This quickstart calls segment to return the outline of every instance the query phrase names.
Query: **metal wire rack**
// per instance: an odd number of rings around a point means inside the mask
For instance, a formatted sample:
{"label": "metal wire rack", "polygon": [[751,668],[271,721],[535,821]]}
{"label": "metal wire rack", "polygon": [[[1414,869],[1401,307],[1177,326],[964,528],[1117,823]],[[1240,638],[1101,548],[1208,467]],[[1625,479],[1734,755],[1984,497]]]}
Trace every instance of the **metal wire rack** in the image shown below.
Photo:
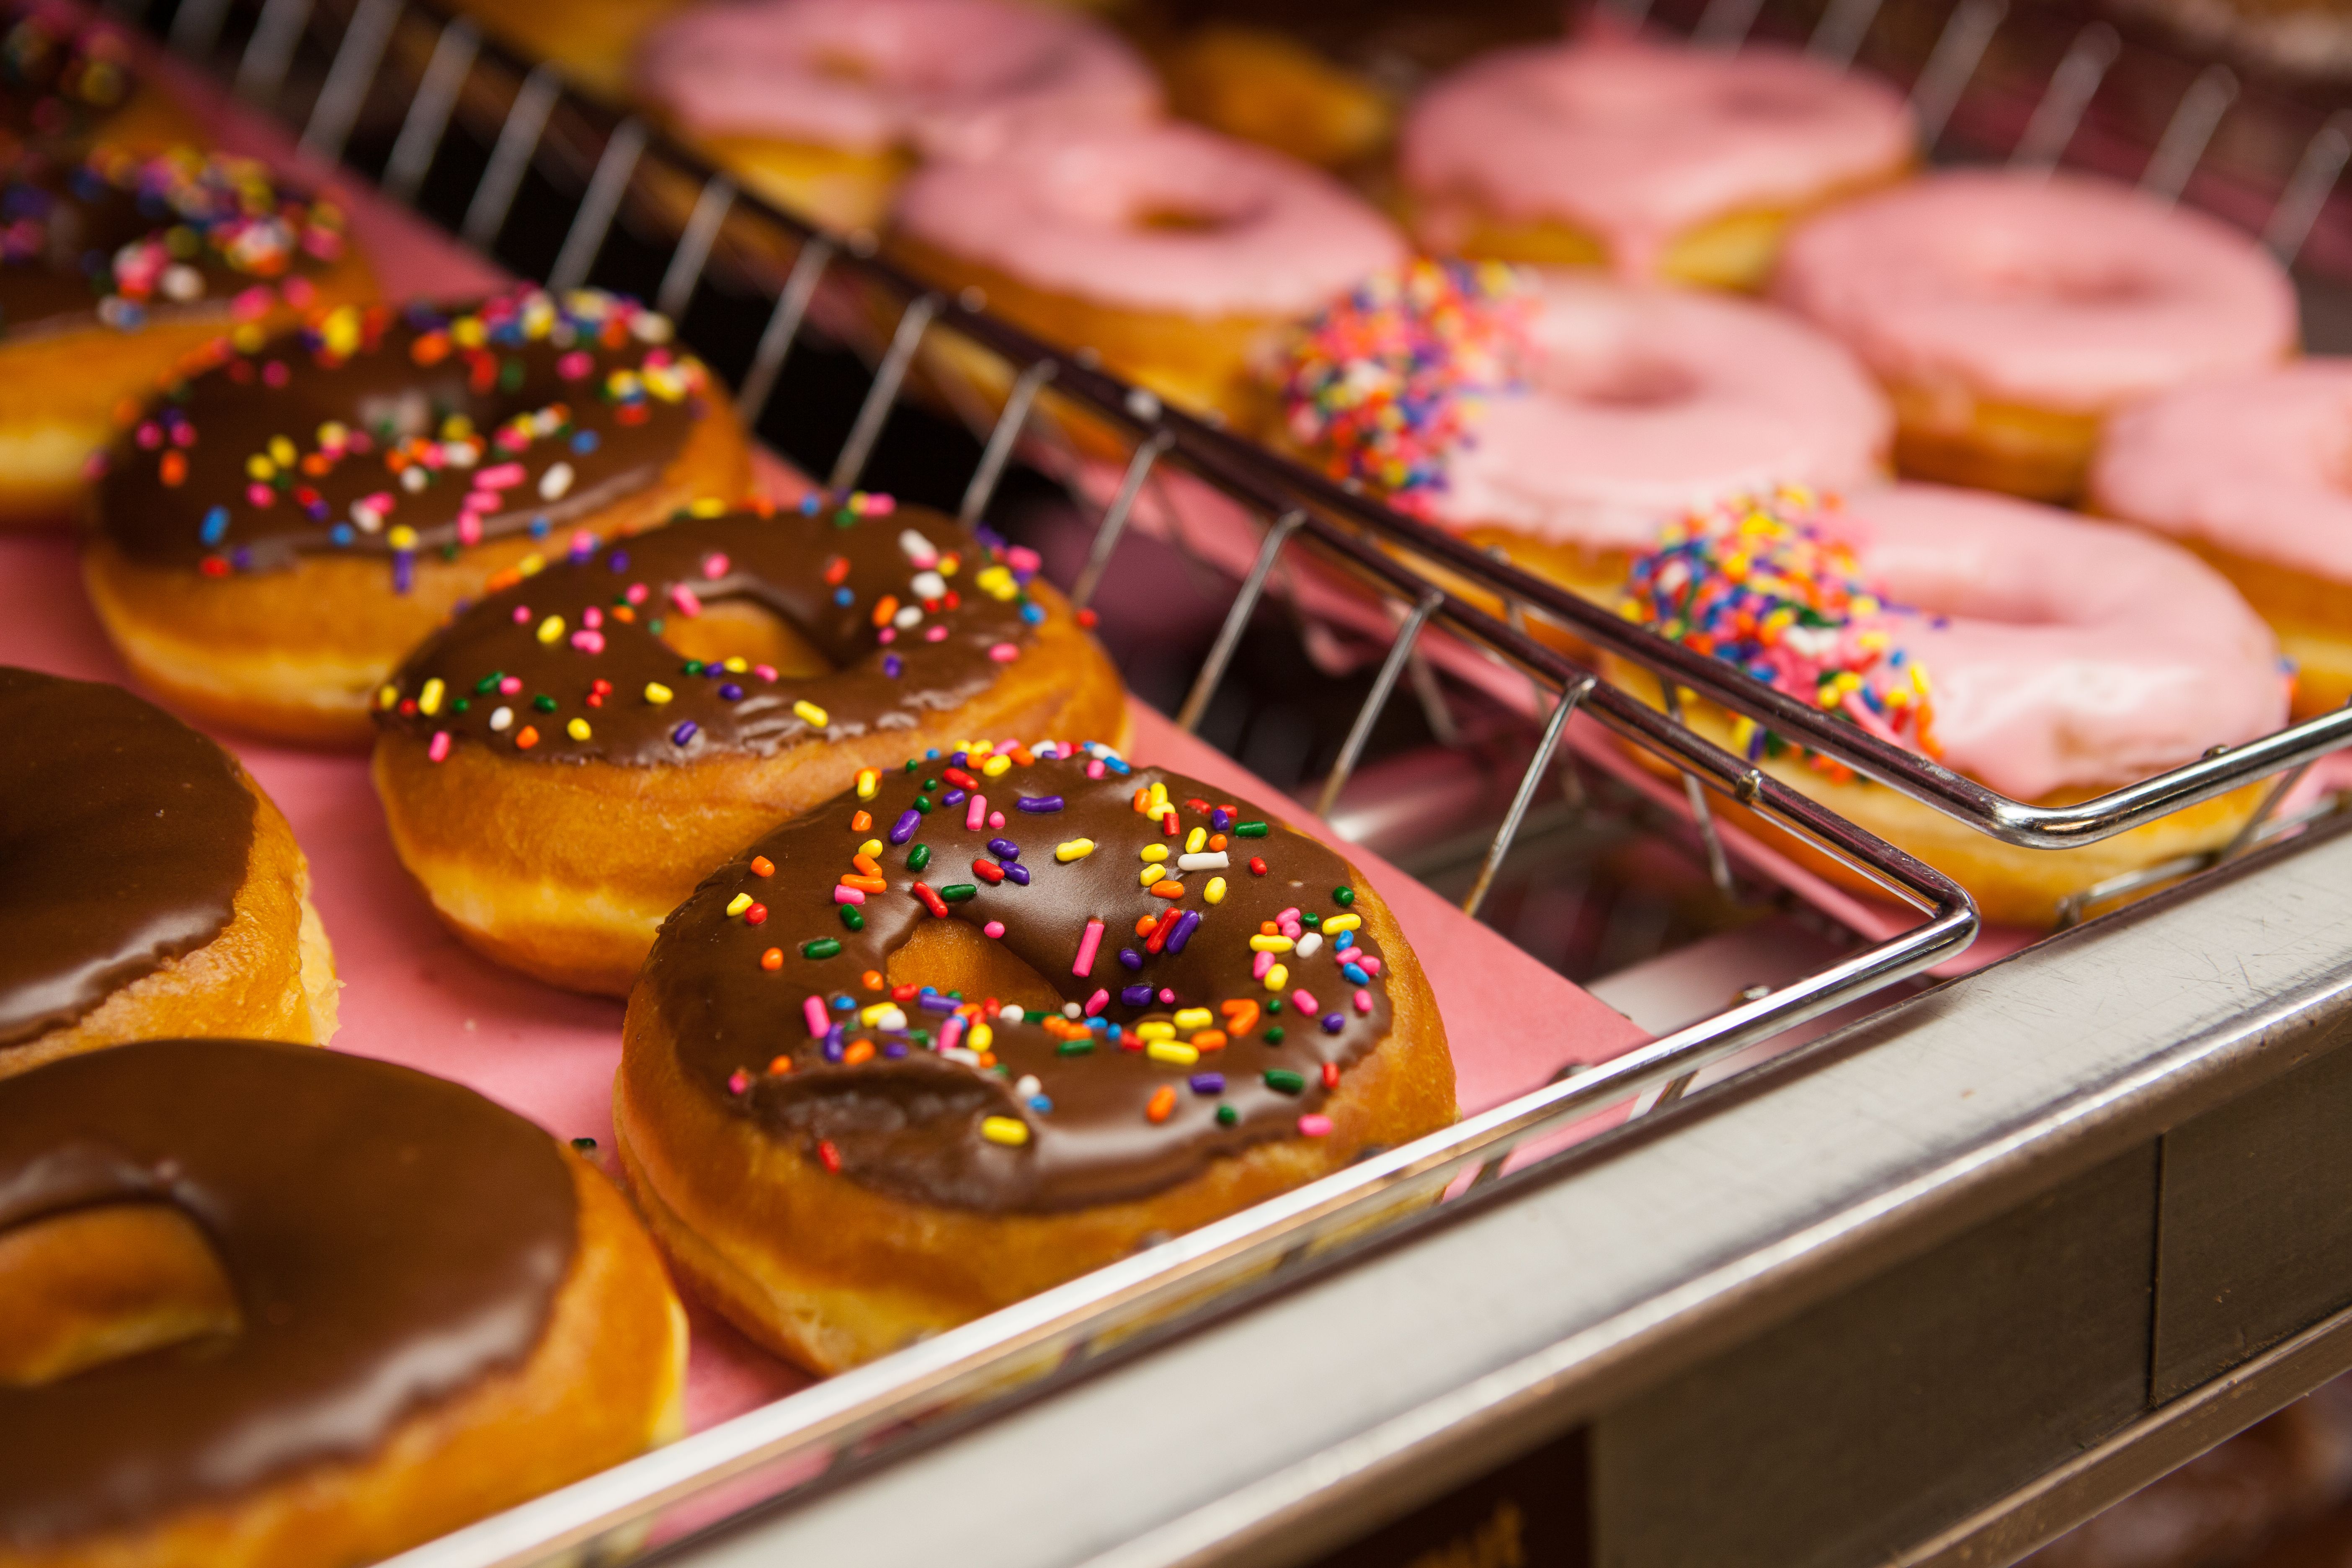
{"label": "metal wire rack", "polygon": [[[1566,594],[1286,463],[990,317],[977,296],[943,296],[877,258],[873,236],[824,236],[761,201],[643,121],[576,94],[549,65],[521,59],[425,0],[184,2],[152,21],[179,52],[212,64],[230,38],[238,94],[297,120],[307,153],[339,159],[366,116],[388,111],[397,125],[376,180],[388,195],[415,203],[430,183],[465,180],[460,235],[498,251],[519,197],[533,176],[577,197],[546,277],[561,288],[594,276],[618,219],[674,215],[656,303],[682,319],[715,268],[730,268],[772,300],[737,393],[745,417],[757,424],[829,278],[846,274],[901,303],[826,480],[845,489],[864,473],[926,342],[947,332],[1004,361],[1011,386],[961,497],[965,519],[982,517],[1048,395],[1122,435],[1130,456],[1069,590],[1082,605],[1103,581],[1151,474],[1171,464],[1215,487],[1261,520],[1263,540],[1178,716],[1187,729],[1200,723],[1281,560],[1304,550],[1391,609],[1396,630],[1321,790],[1326,813],[1339,800],[1379,719],[1428,635],[1450,636],[1527,679],[1541,732],[1463,905],[1477,911],[1552,768],[1572,716],[1582,715],[1676,770],[1719,881],[1730,858],[1707,807],[1708,790],[1732,796],[1923,912],[1921,922],[1790,983],[1419,1141],[424,1547],[402,1560],[422,1568],[537,1563],[586,1549],[611,1560],[643,1551],[645,1542],[769,1502],[950,1429],[995,1401],[1038,1390],[1162,1332],[1186,1311],[1276,1289],[1378,1233],[1395,1237],[1485,1200],[1514,1148],[1652,1089],[1672,1100],[1702,1067],[1959,952],[1977,927],[1967,896],[1946,878],[1705,741],[1674,716],[1611,686],[1529,631],[1532,614],[1652,670],[1664,685],[1743,712],[2011,842],[2053,846],[2089,841],[2315,757],[2352,737],[2352,715],[2319,720],[2085,805],[2050,811],[2008,800],[1929,763],[1874,744],[1719,665],[1629,627]],[[2001,19],[2000,0],[1967,0],[1938,34],[1914,94],[1924,123],[1944,129]],[[1878,13],[1874,0],[1838,0],[1815,32],[1852,58]],[[1759,24],[1761,0],[1716,0],[1696,23],[1707,38],[1735,45]],[[2298,240],[2318,222],[2312,176],[2297,187]],[[1479,607],[1478,594],[1507,606],[1502,619]],[[2046,125],[2035,144],[2064,145]]]}

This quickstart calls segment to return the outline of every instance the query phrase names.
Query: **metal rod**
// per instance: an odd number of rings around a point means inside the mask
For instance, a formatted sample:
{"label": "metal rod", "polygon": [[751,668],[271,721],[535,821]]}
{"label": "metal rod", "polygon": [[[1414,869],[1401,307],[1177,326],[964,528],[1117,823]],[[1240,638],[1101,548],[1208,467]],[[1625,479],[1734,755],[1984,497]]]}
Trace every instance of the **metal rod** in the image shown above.
{"label": "metal rod", "polygon": [[1698,1074],[1694,1070],[1677,1076],[1661,1087],[1648,1109],[1648,1112],[1654,1112],[1682,1099],[1688,1091]]}
{"label": "metal rod", "polygon": [[876,374],[830,476],[829,488],[837,493],[853,489],[868,461],[928,326],[942,303],[939,295],[925,292],[911,300],[902,314],[890,344]]}
{"label": "metal rod", "polygon": [[1522,776],[1506,816],[1492,841],[1473,886],[1460,905],[1465,914],[1475,919],[1509,851],[1541,781],[1548,771],[1570,718],[1595,682],[1590,676],[1581,686],[1568,690],[1545,724],[1537,749]]}
{"label": "metal rod", "polygon": [[2009,160],[2013,169],[2047,171],[2062,158],[2102,80],[2120,52],[2120,39],[2114,27],[2104,22],[2093,22],[2080,29],[2052,77]]}
{"label": "metal rod", "polygon": [[265,0],[234,78],[232,90],[238,98],[265,102],[274,101],[291,63],[293,52],[310,15],[311,0]]}
{"label": "metal rod", "polygon": [[562,89],[555,67],[541,62],[524,78],[510,104],[484,173],[467,210],[460,229],[461,237],[478,249],[491,251],[520,189],[549,116]]}
{"label": "metal rod", "polygon": [[[1682,774],[1687,805],[1703,844],[1709,876],[1717,889],[1728,897],[1737,897],[1737,889],[1705,789],[1695,773],[1684,768]],[[1659,678],[1663,706],[1672,724],[1687,729],[1683,713],[1679,689],[1663,674]]]}
{"label": "metal rod", "polygon": [[754,357],[739,387],[738,409],[746,429],[757,429],[782,369],[823,275],[835,253],[831,242],[820,237],[805,239],[755,350]]}
{"label": "metal rod", "polygon": [[2292,266],[2306,241],[2352,154],[2352,112],[2338,110],[2311,140],[2284,189],[2261,237],[2283,266]]}
{"label": "metal rod", "polygon": [[606,142],[570,229],[546,279],[550,289],[565,293],[586,283],[647,141],[647,129],[633,115],[622,121]]}
{"label": "metal rod", "polygon": [[1762,0],[1709,0],[1693,29],[1690,41],[1698,47],[1733,53],[1744,44],[1760,10]]}
{"label": "metal rod", "polygon": [[1041,388],[1056,374],[1057,362],[1043,359],[1022,372],[1014,382],[995,423],[960,505],[959,519],[968,526],[979,521],[993,494]]}
{"label": "metal rod", "polygon": [[382,60],[383,54],[405,0],[360,0],[337,50],[299,141],[300,151],[331,163],[340,159]]}
{"label": "metal rod", "polygon": [[2141,191],[2168,205],[2176,202],[2203,155],[2218,125],[2240,91],[2237,78],[2226,66],[2214,64],[2200,73],[2184,94],[2150,157],[2138,185]]}
{"label": "metal rod", "polygon": [[1268,530],[1175,721],[1184,732],[1196,733],[1209,704],[1244,632],[1283,548],[1306,518],[1305,511],[1294,509],[1276,520]]}
{"label": "metal rod", "polygon": [[1949,17],[1915,82],[1908,99],[1919,129],[1920,147],[1931,153],[1941,139],[1951,114],[2007,13],[2007,0],[1965,0]]}
{"label": "metal rod", "polygon": [[1444,595],[1433,588],[1421,596],[1403,620],[1396,638],[1350,728],[1339,756],[1321,790],[1317,809],[1318,815],[1328,822],[1347,781],[1360,761],[1376,721],[1384,707],[1430,616],[1444,604]]}
{"label": "metal rod", "polygon": [[1436,673],[1424,654],[1417,650],[1407,660],[1407,678],[1434,739],[1440,745],[1451,749],[1462,745],[1463,731]]}
{"label": "metal rod", "polygon": [[173,18],[166,41],[174,52],[199,59],[211,54],[216,48],[231,0],[186,0]]}
{"label": "metal rod", "polygon": [[1885,0],[1832,0],[1807,43],[1807,51],[1815,58],[1840,69],[1849,69]]}
{"label": "metal rod", "polygon": [[2215,865],[2226,863],[2253,846],[2260,837],[2263,827],[2308,773],[2314,763],[2305,762],[2278,775],[2256,809],[2215,858]]}
{"label": "metal rod", "polygon": [[461,18],[446,24],[440,32],[388,159],[381,184],[385,193],[404,205],[413,205],[443,139],[462,82],[471,68],[480,45],[479,33],[470,22]]}
{"label": "metal rod", "polygon": [[1168,431],[1156,431],[1139,445],[1131,458],[1120,485],[1098,523],[1087,559],[1068,595],[1074,608],[1087,606],[1124,532],[1136,500],[1157,459],[1172,445],[1173,437]]}
{"label": "metal rod", "polygon": [[675,321],[682,319],[735,196],[733,181],[723,174],[711,175],[702,186],[656,294],[656,309]]}

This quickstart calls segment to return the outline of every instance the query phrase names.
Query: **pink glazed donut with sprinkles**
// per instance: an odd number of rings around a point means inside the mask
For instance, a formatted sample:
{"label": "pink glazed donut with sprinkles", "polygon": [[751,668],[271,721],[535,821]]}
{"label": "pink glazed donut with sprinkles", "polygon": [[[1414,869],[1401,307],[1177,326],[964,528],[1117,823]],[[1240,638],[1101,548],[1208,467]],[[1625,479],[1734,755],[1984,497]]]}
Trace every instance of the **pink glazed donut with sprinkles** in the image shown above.
{"label": "pink glazed donut with sprinkles", "polygon": [[[2273,637],[2223,578],[2180,547],[2129,528],[1996,495],[1916,484],[1862,490],[1835,507],[1800,492],[1722,507],[1675,524],[1630,574],[1622,608],[1634,622],[1732,664],[1880,740],[1923,754],[2016,799],[2049,804],[2084,798],[2269,732],[2286,719],[2288,687]],[[2065,900],[2108,878],[2229,842],[2267,786],[2259,784],[2100,842],[2055,852],[2003,845],[1921,803],[1793,746],[1748,720],[1701,705],[1691,721],[1720,744],[1963,882],[1989,921],[2031,925],[2051,924]],[[1621,668],[1627,689],[1655,699],[1655,680]],[[1823,871],[1867,891],[1853,874],[1821,858]]]}
{"label": "pink glazed donut with sprinkles", "polygon": [[2063,502],[2080,496],[2103,421],[2116,406],[2205,378],[2254,372],[2288,357],[2298,343],[2297,301],[2284,270],[2252,238],[2210,217],[2100,179],[2071,174],[1971,170],[1945,173],[1825,212],[1791,234],[1772,287],[1775,299],[1847,344],[1891,392],[1897,411],[1896,465],[1905,475]]}

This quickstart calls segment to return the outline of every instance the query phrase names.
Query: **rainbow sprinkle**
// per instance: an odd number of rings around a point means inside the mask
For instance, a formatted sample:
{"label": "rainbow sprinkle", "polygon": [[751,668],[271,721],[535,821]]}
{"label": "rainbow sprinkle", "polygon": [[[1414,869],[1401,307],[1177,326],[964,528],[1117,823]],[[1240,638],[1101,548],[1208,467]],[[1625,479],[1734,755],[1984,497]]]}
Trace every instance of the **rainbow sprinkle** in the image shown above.
{"label": "rainbow sprinkle", "polygon": [[1435,494],[1446,489],[1445,458],[1454,449],[1475,440],[1471,427],[1486,397],[1521,389],[1537,301],[1527,275],[1504,264],[1424,260],[1372,278],[1309,323],[1287,351],[1279,383],[1291,438],[1323,456],[1329,474],[1381,491],[1402,510],[1427,516]]}
{"label": "rainbow sprinkle", "polygon": [[[1880,739],[1932,756],[1938,755],[1927,673],[1895,640],[1894,628],[1906,613],[1889,605],[1864,581],[1855,555],[1825,524],[1832,508],[1806,489],[1790,487],[1767,497],[1731,498],[1666,526],[1654,548],[1633,563],[1619,609],[1623,617],[1693,649],[1717,657],[1784,692],[1814,703]],[[1735,741],[1750,761],[1780,754],[1787,743],[1743,717],[1736,719]],[[1814,763],[1840,775],[1847,770],[1816,756]]]}

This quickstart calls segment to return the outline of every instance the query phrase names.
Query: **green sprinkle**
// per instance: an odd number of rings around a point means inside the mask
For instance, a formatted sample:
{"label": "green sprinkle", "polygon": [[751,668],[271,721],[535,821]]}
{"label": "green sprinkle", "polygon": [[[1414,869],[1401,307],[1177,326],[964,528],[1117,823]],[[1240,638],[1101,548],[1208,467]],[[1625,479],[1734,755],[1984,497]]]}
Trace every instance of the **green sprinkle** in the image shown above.
{"label": "green sprinkle", "polygon": [[845,928],[853,931],[864,930],[865,924],[863,916],[856,907],[845,904],[838,907],[838,912],[841,922]]}
{"label": "green sprinkle", "polygon": [[1297,1094],[1303,1092],[1307,1081],[1302,1074],[1294,1070],[1277,1068],[1265,1070],[1263,1080],[1268,1088],[1285,1094]]}
{"label": "green sprinkle", "polygon": [[930,847],[919,842],[913,845],[908,851],[906,864],[910,870],[920,872],[927,867],[930,858]]}
{"label": "green sprinkle", "polygon": [[911,775],[917,771],[919,764],[919,759],[908,758],[904,764],[904,772]]}
{"label": "green sprinkle", "polygon": [[1057,1045],[1056,1055],[1066,1057],[1092,1053],[1096,1046],[1092,1037],[1065,1039]]}
{"label": "green sprinkle", "polygon": [[1263,1031],[1262,1037],[1267,1045],[1280,1045],[1285,1037],[1285,1031],[1282,1026],[1270,1026]]}
{"label": "green sprinkle", "polygon": [[913,808],[921,814],[929,814],[934,805],[929,796],[919,795],[912,802]]}
{"label": "green sprinkle", "polygon": [[1264,1011],[1269,1014],[1279,1014],[1283,1009],[1284,1005],[1282,999],[1277,996],[1270,996],[1265,1000]]}
{"label": "green sprinkle", "polygon": [[476,682],[474,690],[478,695],[488,695],[504,677],[502,671],[494,670]]}
{"label": "green sprinkle", "polygon": [[469,711],[471,701],[470,698],[459,697],[451,700],[450,708],[453,713],[464,713]]}
{"label": "green sprinkle", "polygon": [[1044,1011],[1034,1009],[1024,1009],[1023,1014],[1024,1021],[1032,1024],[1041,1023],[1049,1016],[1055,1016]]}
{"label": "green sprinkle", "polygon": [[928,777],[922,780],[919,787],[925,792],[934,791],[940,787],[940,780],[933,777]]}
{"label": "green sprinkle", "polygon": [[944,902],[955,903],[968,900],[976,895],[977,888],[974,884],[949,884],[937,889],[939,896]]}
{"label": "green sprinkle", "polygon": [[839,954],[843,949],[843,944],[839,940],[829,938],[813,940],[803,944],[801,951],[805,959],[824,959]]}
{"label": "green sprinkle", "polygon": [[1264,821],[1236,823],[1232,832],[1237,837],[1265,837],[1268,833],[1268,825]]}
{"label": "green sprinkle", "polygon": [[1303,913],[1300,917],[1301,922],[1304,926],[1312,929],[1319,929],[1322,917],[1319,913],[1310,911]]}
{"label": "green sprinkle", "polygon": [[583,1153],[593,1153],[597,1148],[597,1141],[592,1137],[576,1137],[570,1141],[572,1148]]}
{"label": "green sprinkle", "polygon": [[535,710],[543,712],[553,712],[556,709],[557,703],[555,699],[549,695],[541,694],[534,697],[532,700]]}
{"label": "green sprinkle", "polygon": [[1352,888],[1343,885],[1334,889],[1332,897],[1335,902],[1344,907],[1351,905],[1355,900],[1355,893]]}
{"label": "green sprinkle", "polygon": [[1230,1104],[1220,1104],[1215,1112],[1215,1119],[1220,1125],[1229,1127],[1236,1124],[1239,1119],[1237,1110]]}
{"label": "green sprinkle", "polygon": [[647,624],[647,630],[650,635],[658,637],[662,634],[665,625],[665,620],[660,617],[656,617],[649,620]]}

